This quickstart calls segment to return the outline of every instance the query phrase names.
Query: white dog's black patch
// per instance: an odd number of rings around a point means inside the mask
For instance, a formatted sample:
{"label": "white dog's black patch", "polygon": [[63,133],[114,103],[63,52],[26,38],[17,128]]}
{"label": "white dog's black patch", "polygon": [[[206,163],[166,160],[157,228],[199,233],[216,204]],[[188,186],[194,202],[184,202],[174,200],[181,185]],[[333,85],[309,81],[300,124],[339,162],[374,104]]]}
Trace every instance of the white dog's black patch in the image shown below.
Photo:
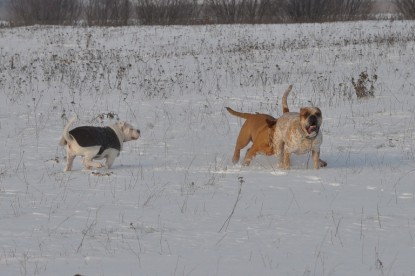
{"label": "white dog's black patch", "polygon": [[80,146],[85,147],[100,146],[100,149],[97,155],[101,155],[105,150],[110,148],[115,149],[121,151],[121,145],[119,140],[115,132],[112,128],[108,127],[81,126],[76,128],[72,129],[69,133],[77,142]]}

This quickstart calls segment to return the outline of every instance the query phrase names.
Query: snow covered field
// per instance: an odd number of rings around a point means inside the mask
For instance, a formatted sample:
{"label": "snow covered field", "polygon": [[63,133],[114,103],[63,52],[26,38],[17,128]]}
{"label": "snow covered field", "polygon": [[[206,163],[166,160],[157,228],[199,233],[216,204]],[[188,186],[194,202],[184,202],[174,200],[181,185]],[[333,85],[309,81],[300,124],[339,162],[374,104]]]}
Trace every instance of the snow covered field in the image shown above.
{"label": "snow covered field", "polygon": [[[290,25],[96,28],[39,27],[0,29],[0,275],[213,275],[415,275],[415,22],[383,22]],[[287,103],[293,111],[310,104],[319,106],[324,113],[322,157],[329,166],[317,171],[308,168],[309,156],[295,158],[290,172],[277,169],[275,157],[258,156],[248,168],[231,164],[233,149],[242,121],[226,112],[225,105],[241,111],[281,115],[281,95],[289,84],[295,85]],[[141,129],[142,139],[124,144],[124,149],[111,170],[84,171],[77,157],[73,172],[63,174],[65,151],[57,144],[67,119],[76,114],[79,118],[77,125],[106,125],[118,119],[125,120]],[[375,96],[358,100],[352,84],[362,72],[367,73],[365,88]]]}

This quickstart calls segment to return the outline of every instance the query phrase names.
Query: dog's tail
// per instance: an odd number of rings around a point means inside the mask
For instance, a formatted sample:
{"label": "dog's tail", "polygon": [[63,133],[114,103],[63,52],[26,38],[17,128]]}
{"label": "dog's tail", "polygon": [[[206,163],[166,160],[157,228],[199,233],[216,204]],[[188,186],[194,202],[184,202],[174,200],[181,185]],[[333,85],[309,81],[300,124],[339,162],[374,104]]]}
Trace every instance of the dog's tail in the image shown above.
{"label": "dog's tail", "polygon": [[59,143],[60,146],[63,146],[67,144],[67,141],[71,141],[73,139],[71,135],[69,134],[69,130],[72,125],[75,121],[77,119],[75,115],[74,117],[69,120],[63,131],[63,133]]}
{"label": "dog's tail", "polygon": [[289,112],[289,110],[287,102],[287,98],[292,89],[293,85],[289,85],[289,87],[287,89],[284,93],[282,99],[283,113],[285,113]]}
{"label": "dog's tail", "polygon": [[253,114],[248,113],[244,113],[235,111],[228,107],[226,107],[227,111],[231,114],[235,116],[240,117],[246,119],[247,119]]}

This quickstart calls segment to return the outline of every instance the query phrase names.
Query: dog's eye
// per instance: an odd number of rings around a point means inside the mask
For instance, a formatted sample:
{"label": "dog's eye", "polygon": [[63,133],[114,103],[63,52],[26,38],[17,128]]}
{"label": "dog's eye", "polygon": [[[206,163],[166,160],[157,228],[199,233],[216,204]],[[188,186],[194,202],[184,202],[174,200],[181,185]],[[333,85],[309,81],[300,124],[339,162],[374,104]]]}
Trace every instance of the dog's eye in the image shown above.
{"label": "dog's eye", "polygon": [[317,112],[315,115],[318,117],[321,117],[321,112]]}

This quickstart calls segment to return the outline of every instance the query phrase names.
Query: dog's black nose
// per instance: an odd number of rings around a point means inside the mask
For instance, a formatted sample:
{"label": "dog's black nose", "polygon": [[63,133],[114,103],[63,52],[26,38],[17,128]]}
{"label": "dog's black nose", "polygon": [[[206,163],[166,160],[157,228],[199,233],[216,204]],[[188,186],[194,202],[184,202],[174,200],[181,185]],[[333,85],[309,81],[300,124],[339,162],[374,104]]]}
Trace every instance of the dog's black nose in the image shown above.
{"label": "dog's black nose", "polygon": [[138,134],[141,134],[140,130],[138,128],[137,130]]}
{"label": "dog's black nose", "polygon": [[314,126],[315,124],[316,126],[318,121],[316,116],[315,115],[311,115],[308,120],[309,120],[309,124]]}

